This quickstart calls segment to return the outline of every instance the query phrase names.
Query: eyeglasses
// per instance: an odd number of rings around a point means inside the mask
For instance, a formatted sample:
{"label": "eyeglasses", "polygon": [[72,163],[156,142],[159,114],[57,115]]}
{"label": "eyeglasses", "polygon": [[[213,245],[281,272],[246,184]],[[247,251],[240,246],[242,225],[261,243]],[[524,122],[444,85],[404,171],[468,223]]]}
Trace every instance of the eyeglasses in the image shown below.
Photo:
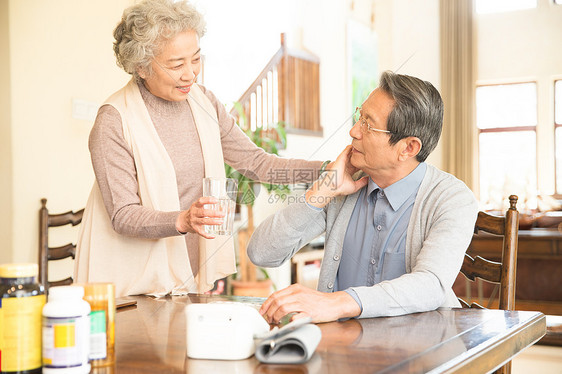
{"label": "eyeglasses", "polygon": [[361,107],[356,107],[356,109],[353,116],[354,122],[354,124],[358,122],[360,122],[360,127],[361,131],[365,134],[369,131],[380,132],[384,133],[393,134],[394,133],[388,130],[383,130],[372,127],[362,115],[361,112]]}

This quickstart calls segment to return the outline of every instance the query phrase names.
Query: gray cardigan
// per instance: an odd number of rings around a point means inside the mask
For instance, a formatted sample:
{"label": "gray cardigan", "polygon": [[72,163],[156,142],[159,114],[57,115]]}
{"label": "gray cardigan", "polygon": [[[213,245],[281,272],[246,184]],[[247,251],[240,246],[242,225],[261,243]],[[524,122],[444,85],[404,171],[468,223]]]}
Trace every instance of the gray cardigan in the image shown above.
{"label": "gray cardigan", "polygon": [[[363,308],[360,318],[398,315],[433,310],[439,307],[460,307],[459,303],[451,287],[461,267],[465,252],[471,240],[478,209],[478,205],[473,194],[464,183],[453,176],[429,165],[416,197],[409,224],[406,241],[406,273],[398,278],[373,285],[353,288],[361,301]],[[332,292],[339,265],[345,233],[359,193],[340,197],[318,212],[308,207],[303,201],[293,204],[269,217],[255,230],[248,247],[248,256],[258,266],[277,267],[289,259],[302,247],[322,233],[326,233],[325,250],[317,290],[324,292]]]}

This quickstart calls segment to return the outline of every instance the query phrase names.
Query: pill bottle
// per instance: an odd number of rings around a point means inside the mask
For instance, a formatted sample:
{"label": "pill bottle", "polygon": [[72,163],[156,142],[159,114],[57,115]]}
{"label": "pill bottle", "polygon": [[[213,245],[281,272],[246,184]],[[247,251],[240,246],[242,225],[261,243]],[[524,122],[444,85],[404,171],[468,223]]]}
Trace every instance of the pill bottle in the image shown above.
{"label": "pill bottle", "polygon": [[90,319],[90,353],[91,367],[96,368],[114,364],[115,325],[115,314],[116,310],[115,297],[115,287],[113,283],[86,283],[81,285],[84,287],[84,299],[89,303],[91,308]]}
{"label": "pill bottle", "polygon": [[90,322],[89,320],[90,306],[83,298],[84,294],[84,288],[80,286],[63,286],[59,287],[51,287],[49,291],[48,300],[43,309],[43,373],[61,373],[68,374],[89,373],[90,367],[88,362]]}
{"label": "pill bottle", "polygon": [[45,302],[43,287],[37,283],[38,265],[31,263],[23,264],[6,264],[0,265],[0,371],[14,373],[41,373],[41,312]]}

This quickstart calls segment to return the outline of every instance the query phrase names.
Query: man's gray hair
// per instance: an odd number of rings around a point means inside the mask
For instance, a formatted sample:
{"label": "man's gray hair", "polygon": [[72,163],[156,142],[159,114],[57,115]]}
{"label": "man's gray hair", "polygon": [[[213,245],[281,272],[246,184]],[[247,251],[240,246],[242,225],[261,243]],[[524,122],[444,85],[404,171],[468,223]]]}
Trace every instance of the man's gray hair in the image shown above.
{"label": "man's gray hair", "polygon": [[398,74],[388,71],[384,71],[380,79],[379,88],[388,94],[395,100],[395,104],[388,118],[387,129],[392,133],[389,140],[390,144],[395,144],[400,140],[409,136],[419,137],[422,143],[422,148],[416,157],[419,162],[423,162],[435,148],[441,135],[443,119],[443,101],[437,89],[429,82],[411,76]]}
{"label": "man's gray hair", "polygon": [[162,0],[145,0],[124,10],[121,21],[115,29],[113,34],[115,39],[113,47],[117,60],[117,65],[139,80],[138,69],[144,70],[148,75],[152,74],[151,60],[160,53],[160,49],[166,41],[185,31],[194,30],[201,39],[205,32],[205,22],[202,16],[194,6],[184,1]]}

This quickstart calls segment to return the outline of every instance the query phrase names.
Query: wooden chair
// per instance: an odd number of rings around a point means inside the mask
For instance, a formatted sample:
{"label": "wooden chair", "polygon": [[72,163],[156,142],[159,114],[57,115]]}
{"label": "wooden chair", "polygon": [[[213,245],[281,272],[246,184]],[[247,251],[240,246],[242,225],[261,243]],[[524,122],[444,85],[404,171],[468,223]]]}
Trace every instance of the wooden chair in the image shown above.
{"label": "wooden chair", "polygon": [[49,247],[48,234],[50,227],[57,227],[67,225],[77,226],[81,221],[85,209],[82,209],[76,212],[70,211],[60,214],[50,214],[46,206],[47,199],[43,198],[41,201],[42,206],[39,211],[39,249],[38,253],[39,275],[38,281],[45,287],[45,291],[48,292],[48,287],[66,285],[73,283],[73,278],[69,277],[61,280],[48,282],[48,262],[54,260],[61,260],[70,257],[75,258],[76,244],[72,243],[57,247]]}
{"label": "wooden chair", "polygon": [[[461,271],[469,280],[476,281],[476,277],[488,282],[497,283],[499,288],[499,309],[506,310],[515,310],[515,304],[516,268],[518,241],[518,228],[519,214],[516,208],[518,197],[514,195],[509,196],[510,206],[505,216],[493,216],[484,212],[479,212],[475,226],[475,235],[481,230],[493,234],[503,236],[503,246],[501,262],[490,261],[480,256],[473,258],[466,253]],[[511,373],[511,360],[495,372],[498,373]],[[458,298],[464,308],[485,308],[476,303],[469,304],[463,300]],[[491,298],[495,297],[494,291]]]}

